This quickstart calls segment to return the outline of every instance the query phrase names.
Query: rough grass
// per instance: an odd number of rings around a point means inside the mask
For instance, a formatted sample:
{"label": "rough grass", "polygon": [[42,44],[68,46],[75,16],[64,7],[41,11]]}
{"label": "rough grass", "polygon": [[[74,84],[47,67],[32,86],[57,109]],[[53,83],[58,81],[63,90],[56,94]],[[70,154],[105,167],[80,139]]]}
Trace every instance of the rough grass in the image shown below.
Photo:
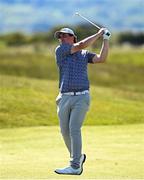
{"label": "rough grass", "polygon": [[128,180],[137,179],[144,179],[144,173],[143,169],[144,165],[144,125],[126,125],[124,126],[90,126],[92,127],[87,126],[83,127],[83,150],[87,155],[87,159],[84,165],[84,173],[80,176],[68,176],[58,175],[53,172],[56,168],[60,167],[64,167],[68,165],[69,155],[66,149],[60,134],[59,127],[37,127],[25,128],[3,129],[0,130],[0,141],[1,145],[0,154],[1,158],[0,169],[0,179],[12,180],[21,179],[33,180],[36,179],[51,179],[49,180],[58,179],[62,180],[67,179],[118,179]]}
{"label": "rough grass", "polygon": [[[0,78],[1,85],[0,88],[0,128],[9,127],[31,126],[48,125],[58,125],[58,120],[56,112],[56,108],[55,99],[58,93],[58,82],[49,80],[42,80],[26,78],[10,76],[1,75]],[[127,124],[144,123],[144,94],[138,91],[124,90],[111,87],[95,86],[91,86],[91,106],[86,118],[85,125],[99,125],[104,124],[108,125],[115,124]]]}
{"label": "rough grass", "polygon": [[[34,126],[45,125],[54,125],[58,124],[56,113],[55,99],[58,92],[58,73],[55,62],[54,55],[54,47],[49,46],[47,51],[40,51],[36,52],[31,50],[26,52],[24,48],[18,49],[11,48],[4,51],[0,51],[0,127]],[[144,119],[144,69],[144,63],[143,59],[144,51],[143,49],[118,49],[110,49],[110,53],[106,64],[89,65],[89,76],[91,87],[91,105],[90,110],[87,115],[86,125],[115,124],[144,123]]]}
{"label": "rough grass", "polygon": [[[144,84],[144,63],[143,59],[144,53],[144,49],[122,49],[120,46],[119,50],[115,49],[110,49],[109,56],[106,64],[89,65],[89,76],[91,84],[109,87],[114,86],[120,88],[130,89],[134,89],[138,91],[144,91],[144,86],[141,86],[141,84]],[[47,51],[37,52],[29,51],[31,52],[25,52],[24,49],[6,49],[8,50],[0,53],[0,74],[12,75],[17,76],[37,78],[43,79],[56,80],[58,79],[58,71],[55,62],[54,51],[54,47],[48,46]],[[96,50],[91,50],[94,52],[98,52],[97,48]]]}

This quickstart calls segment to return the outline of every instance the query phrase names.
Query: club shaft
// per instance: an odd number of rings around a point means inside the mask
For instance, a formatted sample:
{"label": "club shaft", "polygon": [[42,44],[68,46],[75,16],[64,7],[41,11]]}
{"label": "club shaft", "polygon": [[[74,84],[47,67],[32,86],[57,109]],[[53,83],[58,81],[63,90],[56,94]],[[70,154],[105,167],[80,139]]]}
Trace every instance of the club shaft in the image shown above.
{"label": "club shaft", "polygon": [[84,19],[97,28],[100,29],[100,27],[85,17],[78,13],[77,15],[78,15],[82,18]]}

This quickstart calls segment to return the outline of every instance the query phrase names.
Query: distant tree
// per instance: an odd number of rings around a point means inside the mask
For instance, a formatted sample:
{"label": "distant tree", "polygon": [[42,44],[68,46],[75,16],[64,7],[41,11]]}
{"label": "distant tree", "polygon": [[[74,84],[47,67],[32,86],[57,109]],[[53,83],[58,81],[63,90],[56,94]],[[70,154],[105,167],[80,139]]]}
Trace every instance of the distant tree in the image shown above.
{"label": "distant tree", "polygon": [[128,43],[132,44],[133,45],[140,45],[144,44],[144,33],[140,32],[140,33],[125,32],[123,33],[122,33],[118,35],[118,39],[117,40],[119,44]]}
{"label": "distant tree", "polygon": [[31,34],[30,43],[31,43],[34,44],[32,43],[46,42],[48,34],[47,36],[47,33],[43,33],[39,32],[41,33],[36,33],[32,35]]}
{"label": "distant tree", "polygon": [[[73,29],[78,39],[78,41],[82,40],[82,39],[87,37],[98,32],[98,29],[93,27],[93,26],[88,23],[85,24],[79,24],[75,26],[62,25],[54,27],[47,32],[41,32],[28,35],[18,32],[7,34],[1,35],[0,37],[0,41],[4,43],[9,46],[18,46],[22,45],[31,44],[38,46],[39,42],[40,44],[42,43],[49,44],[57,41],[54,38],[54,33],[64,27],[67,27]],[[110,45],[121,44],[125,43],[129,43],[133,45],[143,45],[144,43],[144,34],[143,32],[139,33],[125,32],[121,33],[113,33],[110,41]],[[98,42],[93,44],[93,48],[98,47],[102,43],[102,39],[99,39]]]}
{"label": "distant tree", "polygon": [[14,33],[3,35],[2,39],[5,41],[8,46],[18,46],[23,44],[27,44],[28,43],[28,39],[24,34],[17,32]]}

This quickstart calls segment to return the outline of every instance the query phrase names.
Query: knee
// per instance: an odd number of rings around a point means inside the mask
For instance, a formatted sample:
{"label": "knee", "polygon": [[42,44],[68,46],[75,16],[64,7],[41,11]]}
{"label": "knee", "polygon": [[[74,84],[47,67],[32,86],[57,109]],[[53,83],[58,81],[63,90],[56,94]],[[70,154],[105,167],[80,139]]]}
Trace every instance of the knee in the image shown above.
{"label": "knee", "polygon": [[67,128],[61,128],[61,132],[62,136],[66,137],[69,136],[69,129]]}
{"label": "knee", "polygon": [[81,130],[80,129],[72,128],[70,130],[70,136],[77,136],[81,135]]}

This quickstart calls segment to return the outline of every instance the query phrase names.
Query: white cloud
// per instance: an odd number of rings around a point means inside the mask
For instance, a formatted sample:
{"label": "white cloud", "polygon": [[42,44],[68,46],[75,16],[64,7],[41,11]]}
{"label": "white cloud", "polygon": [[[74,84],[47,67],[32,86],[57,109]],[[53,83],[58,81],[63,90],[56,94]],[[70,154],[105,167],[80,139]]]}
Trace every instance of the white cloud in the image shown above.
{"label": "white cloud", "polygon": [[[68,24],[66,23],[72,24],[78,22],[85,22],[79,17],[72,16],[77,11],[78,11],[95,22],[103,24],[107,26],[111,26],[111,28],[116,28],[117,24],[125,19],[129,20],[129,23],[133,24],[139,21],[139,23],[144,23],[138,19],[144,19],[144,0],[122,0],[119,2],[115,0],[31,0],[27,1],[23,0],[19,0],[19,3],[14,3],[10,4],[6,1],[0,2],[0,18],[1,26],[14,27],[18,28],[19,26],[28,29],[33,25],[37,23],[46,23],[52,25],[57,25],[63,23]],[[132,9],[137,8],[137,13],[133,13],[131,16],[129,13]],[[121,23],[121,25],[125,26],[125,23]]]}

